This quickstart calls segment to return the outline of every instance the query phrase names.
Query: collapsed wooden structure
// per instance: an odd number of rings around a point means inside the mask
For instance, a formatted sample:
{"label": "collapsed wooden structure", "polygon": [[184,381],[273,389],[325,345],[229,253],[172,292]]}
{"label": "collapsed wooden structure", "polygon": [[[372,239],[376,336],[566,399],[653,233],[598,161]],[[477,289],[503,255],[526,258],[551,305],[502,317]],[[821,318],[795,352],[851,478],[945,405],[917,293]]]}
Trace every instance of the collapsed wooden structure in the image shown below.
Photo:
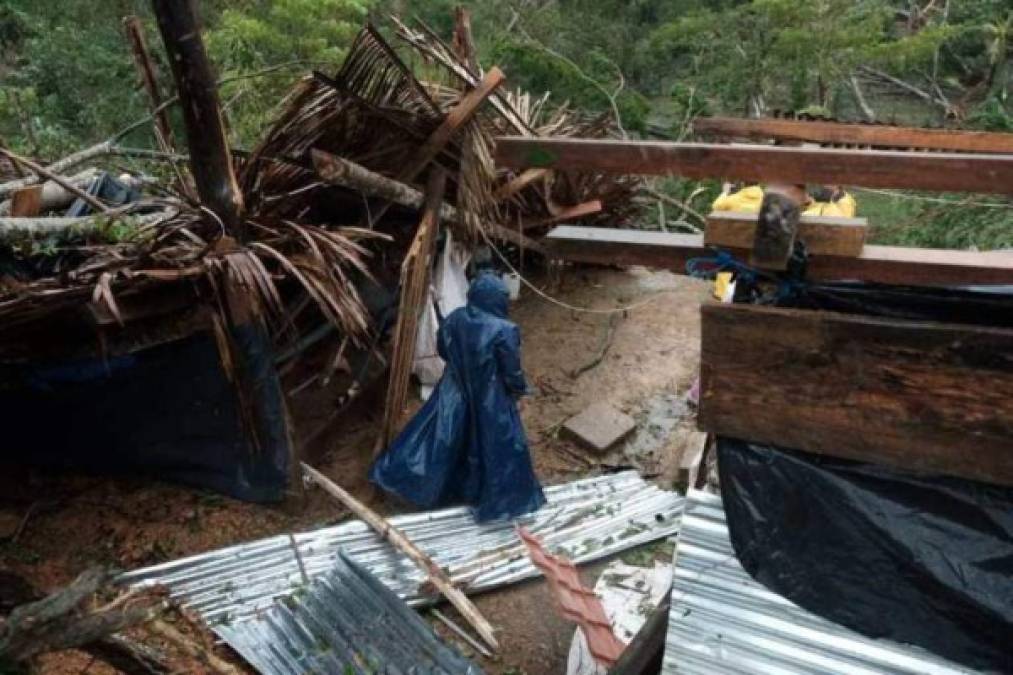
{"label": "collapsed wooden structure", "polygon": [[[704,430],[737,438],[894,466],[920,473],[938,473],[1005,485],[1013,484],[1013,335],[1009,316],[977,316],[972,319],[932,321],[864,316],[860,313],[721,304],[703,307],[700,424]],[[801,121],[698,119],[696,129],[712,136],[795,143],[812,142],[836,147],[507,138],[498,139],[496,160],[518,170],[533,166],[552,171],[591,170],[744,180],[775,184],[810,183],[1013,194],[1013,136]],[[786,258],[797,238],[806,244],[805,281],[845,281],[937,287],[1013,284],[1013,252],[931,250],[866,245],[864,220],[803,217],[793,222],[784,246]],[[569,260],[609,264],[641,264],[686,273],[690,261],[707,261],[719,267],[733,258],[746,266],[759,241],[763,215],[711,213],[704,235],[636,232],[605,228],[558,227],[546,238],[554,254]],[[775,282],[792,279],[787,273],[760,269],[760,276]]]}
{"label": "collapsed wooden structure", "polygon": [[[123,21],[128,50],[150,102],[151,114],[108,140],[47,164],[0,152],[11,177],[0,185],[0,367],[19,373],[36,367],[116,359],[198,336],[213,336],[223,376],[235,385],[237,404],[255,452],[280,446],[290,455],[297,446],[288,422],[285,395],[325,385],[336,404],[323,422],[296,429],[301,443],[317,438],[391,364],[388,420],[380,443],[398,429],[414,346],[414,328],[409,320],[391,349],[387,332],[401,296],[413,309],[425,297],[438,231],[434,224],[419,241],[422,188],[433,171],[446,173],[446,193],[436,202],[440,224],[467,246],[492,241],[518,265],[549,255],[538,239],[557,222],[632,223],[641,210],[639,179],[588,172],[514,172],[496,167],[491,159],[493,137],[509,133],[533,138],[553,134],[606,138],[616,133],[609,117],[588,115],[504,87],[504,72],[478,68],[462,25],[452,47],[425,26],[412,27],[392,17],[387,37],[370,24],[360,32],[339,72],[308,74],[281,103],[276,121],[251,151],[228,147],[212,68],[200,40],[193,0],[156,1],[156,14],[178,92],[168,97],[159,90],[157,69],[136,17]],[[120,177],[146,194],[139,199],[115,204],[92,194],[103,173],[93,166],[121,155],[167,167],[166,179]],[[130,133],[148,126],[158,150],[131,149],[121,144]],[[181,102],[188,154],[177,150],[182,135],[171,127],[165,110]],[[307,381],[298,361],[327,364]],[[413,255],[421,261],[413,275],[402,275],[402,261]],[[85,216],[61,214],[75,200],[84,201]],[[426,62],[427,80],[418,79],[414,62]],[[272,419],[273,429],[254,423]]]}

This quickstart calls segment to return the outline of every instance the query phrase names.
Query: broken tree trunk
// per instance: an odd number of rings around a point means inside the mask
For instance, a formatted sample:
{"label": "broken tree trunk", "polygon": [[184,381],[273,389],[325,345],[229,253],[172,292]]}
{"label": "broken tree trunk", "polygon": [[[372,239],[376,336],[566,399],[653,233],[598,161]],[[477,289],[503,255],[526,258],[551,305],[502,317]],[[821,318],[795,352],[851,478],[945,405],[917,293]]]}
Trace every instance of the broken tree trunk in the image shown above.
{"label": "broken tree trunk", "polygon": [[[150,646],[142,644],[122,635],[110,635],[92,642],[75,647],[127,675],[162,675],[170,671],[165,655]],[[18,607],[43,600],[45,595],[19,575],[9,572],[0,572],[0,625],[5,616]]]}
{"label": "broken tree trunk", "polygon": [[307,478],[318,485],[370,526],[384,539],[407,556],[425,573],[433,584],[461,614],[494,651],[500,648],[495,638],[493,628],[461,590],[454,586],[447,574],[434,561],[399,530],[394,527],[384,518],[357,500],[346,491],[311,466],[302,462],[302,467]]}
{"label": "broken tree trunk", "polygon": [[175,153],[175,142],[167,110],[161,107],[163,100],[158,82],[156,70],[147,47],[143,27],[140,20],[137,16],[128,16],[123,19],[123,24],[128,43],[142,84],[147,94],[152,112],[154,129],[156,141],[164,153]]}
{"label": "broken tree trunk", "polygon": [[[360,165],[340,157],[314,149],[311,153],[315,168],[320,178],[331,184],[361,192],[368,196],[379,198],[408,208],[421,209],[425,199],[423,193],[413,187],[371,171]],[[549,256],[548,250],[536,241],[518,232],[494,223],[482,222],[481,226],[491,238],[513,243],[522,248],[532,250],[544,256]],[[450,204],[443,203],[440,208],[440,219],[454,227],[461,223],[460,212]]]}
{"label": "broken tree trunk", "polygon": [[46,236],[62,233],[76,233],[84,235],[102,230],[112,221],[133,218],[137,228],[153,226],[178,214],[178,209],[167,209],[153,213],[138,215],[132,215],[128,213],[110,213],[79,217],[38,217],[34,218],[0,217],[0,239],[16,236]]}
{"label": "broken tree trunk", "polygon": [[439,227],[439,208],[442,203],[446,180],[445,171],[435,166],[430,176],[421,220],[412,243],[402,263],[400,282],[400,299],[389,370],[389,376],[383,422],[374,453],[376,456],[391,443],[400,427],[400,420],[406,406],[419,319],[428,296],[430,270],[436,237]]}
{"label": "broken tree trunk", "polygon": [[169,57],[181,104],[190,154],[190,167],[201,202],[220,219],[227,233],[240,241],[244,241],[243,222],[243,201],[236,177],[226,136],[215,77],[201,37],[195,0],[152,0],[159,27]]}
{"label": "broken tree trunk", "polygon": [[166,609],[166,603],[154,594],[140,594],[129,591],[123,592],[114,600],[95,609],[88,606],[95,594],[107,585],[111,578],[109,571],[94,567],[83,573],[70,585],[43,599],[15,608],[0,626],[0,671],[5,664],[12,667],[27,662],[39,654],[75,648],[102,640],[130,627],[151,621]]}
{"label": "broken tree trunk", "polygon": [[[148,96],[153,124],[153,130],[157,145],[164,154],[171,155],[176,154],[176,146],[174,136],[168,114],[168,109],[164,102],[158,82],[157,71],[147,46],[142,23],[137,16],[124,17],[123,23],[125,32],[140,80]],[[190,199],[195,197],[192,184],[181,168],[174,163],[172,167],[176,174],[180,188]]]}

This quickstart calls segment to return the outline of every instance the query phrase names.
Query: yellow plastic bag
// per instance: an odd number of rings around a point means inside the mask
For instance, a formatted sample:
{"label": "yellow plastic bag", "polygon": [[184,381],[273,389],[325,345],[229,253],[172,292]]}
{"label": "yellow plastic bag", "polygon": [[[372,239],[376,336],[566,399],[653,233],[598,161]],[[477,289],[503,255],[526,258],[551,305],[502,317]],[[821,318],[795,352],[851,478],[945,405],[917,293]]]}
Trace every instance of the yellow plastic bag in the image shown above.
{"label": "yellow plastic bag", "polygon": [[729,194],[723,193],[716,198],[712,206],[712,211],[729,211],[749,213],[759,213],[763,201],[764,191],[761,186],[755,185],[746,187],[736,192]]}
{"label": "yellow plastic bag", "polygon": [[850,218],[854,218],[857,211],[857,204],[855,200],[849,193],[845,192],[841,198],[836,201],[830,202],[811,202],[803,212],[803,215],[832,216]]}

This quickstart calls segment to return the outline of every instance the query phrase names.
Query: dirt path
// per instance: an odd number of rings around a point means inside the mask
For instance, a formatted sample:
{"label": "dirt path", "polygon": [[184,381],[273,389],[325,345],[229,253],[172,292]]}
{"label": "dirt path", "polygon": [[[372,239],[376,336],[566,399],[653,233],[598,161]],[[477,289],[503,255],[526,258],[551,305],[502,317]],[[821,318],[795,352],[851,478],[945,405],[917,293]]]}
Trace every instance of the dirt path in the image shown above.
{"label": "dirt path", "polygon": [[[605,315],[576,312],[545,302],[525,288],[512,314],[523,330],[523,357],[527,375],[538,393],[525,404],[523,414],[537,470],[544,483],[557,483],[599,470],[579,459],[583,451],[557,436],[559,423],[595,401],[606,401],[643,421],[642,428],[659,427],[652,449],[660,474],[677,459],[690,421],[681,402],[698,369],[699,306],[708,293],[706,284],[662,272],[595,270],[570,270],[550,292],[571,305],[601,309],[638,305],[618,322],[608,353],[599,364],[575,378],[570,374],[597,355],[610,318]],[[117,479],[44,475],[37,472],[7,472],[0,479],[0,522],[21,527],[16,543],[0,531],[0,567],[22,574],[42,589],[67,584],[78,572],[95,563],[129,569],[283,532],[303,530],[330,524],[347,517],[319,492],[310,493],[302,504],[268,507],[242,503],[207,493],[141,479]],[[501,630],[506,648],[501,661],[482,664],[491,672],[559,673],[569,647],[573,627],[553,616],[542,582],[532,582],[479,599],[478,604]],[[320,468],[362,498],[388,513],[394,506],[374,497],[365,477],[375,432],[376,417],[362,411],[348,416],[323,444],[327,450],[315,460]],[[80,672],[88,659],[68,654],[48,658],[43,673]],[[584,578],[590,585],[596,575],[590,567]],[[664,423],[655,424],[659,408]]]}

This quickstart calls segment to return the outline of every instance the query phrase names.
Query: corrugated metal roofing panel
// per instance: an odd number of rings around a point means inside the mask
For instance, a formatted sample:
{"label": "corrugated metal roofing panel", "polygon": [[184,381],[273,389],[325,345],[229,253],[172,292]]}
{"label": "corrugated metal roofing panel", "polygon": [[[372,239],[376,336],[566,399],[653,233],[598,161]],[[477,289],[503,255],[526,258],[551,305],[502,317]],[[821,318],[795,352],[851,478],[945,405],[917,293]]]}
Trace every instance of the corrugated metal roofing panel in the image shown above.
{"label": "corrugated metal roofing panel", "polygon": [[[164,585],[172,597],[201,615],[213,628],[220,623],[233,625],[272,606],[276,599],[287,595],[331,568],[341,549],[412,605],[424,604],[432,598],[425,594],[423,573],[410,561],[358,520],[295,535],[280,535],[130,572],[120,578],[121,583],[132,585]],[[593,560],[676,533],[684,499],[678,494],[660,490],[633,472],[624,472],[546,488],[547,505],[535,513],[516,521],[544,540],[546,547],[579,563]],[[467,508],[456,508],[393,517],[389,520],[429,555],[469,592],[488,589],[539,575],[514,531],[512,523],[476,524]]]}
{"label": "corrugated metal roofing panel", "polygon": [[922,675],[947,675],[972,672],[916,647],[869,638],[814,615],[757,583],[740,565],[730,542],[721,497],[700,491],[690,491],[675,553],[675,575],[663,670],[666,675],[726,673],[916,673]]}
{"label": "corrugated metal roofing panel", "polygon": [[366,570],[344,555],[339,554],[331,571],[321,575],[301,592],[279,602],[253,619],[218,629],[226,641],[263,675],[302,675],[309,673],[349,675],[383,673],[415,673],[419,675],[481,675],[482,670],[440,642],[426,622]]}

